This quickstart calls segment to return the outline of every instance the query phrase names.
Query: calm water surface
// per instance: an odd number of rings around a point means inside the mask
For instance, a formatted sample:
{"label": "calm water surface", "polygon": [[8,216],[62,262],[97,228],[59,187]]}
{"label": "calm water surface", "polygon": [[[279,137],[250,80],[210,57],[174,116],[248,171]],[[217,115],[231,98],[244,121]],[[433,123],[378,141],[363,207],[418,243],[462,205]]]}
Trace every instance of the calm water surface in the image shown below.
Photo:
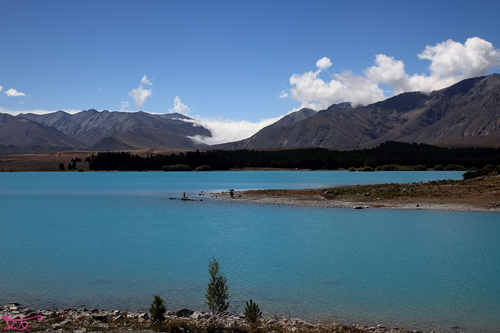
{"label": "calm water surface", "polygon": [[374,172],[271,172],[145,173],[0,173],[0,305],[16,301],[33,308],[70,307],[79,306],[120,309],[148,309],[155,294],[163,297],[169,310],[185,307],[206,311],[204,303],[208,259],[218,257],[232,293],[230,310],[241,313],[246,299],[252,298],[267,314],[280,314],[312,320],[321,319],[372,324],[399,325],[408,328],[453,331],[450,327],[458,326],[457,331],[482,332],[498,332],[500,327],[500,217],[499,213],[384,210],[361,210],[264,205],[213,200],[206,196],[202,202],[185,202],[168,199],[186,194],[194,197],[201,191],[239,190],[257,188],[311,188],[350,184],[423,181],[435,179],[460,179],[460,172]]}

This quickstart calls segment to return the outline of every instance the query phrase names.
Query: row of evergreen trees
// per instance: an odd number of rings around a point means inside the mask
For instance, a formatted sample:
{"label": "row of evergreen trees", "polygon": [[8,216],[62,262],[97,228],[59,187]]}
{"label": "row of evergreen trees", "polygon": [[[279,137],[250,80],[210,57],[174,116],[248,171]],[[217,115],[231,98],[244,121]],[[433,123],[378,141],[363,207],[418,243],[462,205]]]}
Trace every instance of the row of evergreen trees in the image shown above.
{"label": "row of evergreen trees", "polygon": [[489,164],[495,166],[500,165],[500,149],[494,148],[445,148],[423,144],[388,141],[374,148],[343,151],[318,148],[272,150],[227,150],[191,151],[179,154],[163,155],[151,155],[143,157],[126,152],[101,152],[88,158],[89,168],[96,171],[103,170],[137,171],[154,170],[162,170],[163,166],[176,165],[187,165],[192,171],[201,166],[208,166],[213,170],[227,170],[231,168],[269,168],[326,169],[330,170],[369,167],[374,168],[389,164],[406,165],[424,165],[431,168],[437,165],[445,165],[453,164],[462,166],[468,169],[475,168],[482,168]]}

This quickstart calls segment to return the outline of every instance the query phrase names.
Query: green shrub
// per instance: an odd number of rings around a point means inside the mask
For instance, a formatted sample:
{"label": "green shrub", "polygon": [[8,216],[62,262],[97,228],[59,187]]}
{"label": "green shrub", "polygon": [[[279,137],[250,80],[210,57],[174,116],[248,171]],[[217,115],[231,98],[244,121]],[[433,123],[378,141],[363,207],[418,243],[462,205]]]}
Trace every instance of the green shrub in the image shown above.
{"label": "green shrub", "polygon": [[448,164],[445,168],[446,171],[466,171],[466,168],[463,166],[462,165]]}
{"label": "green shrub", "polygon": [[389,164],[387,165],[378,166],[376,169],[378,171],[396,171],[401,166],[397,164]]}
{"label": "green shrub", "polygon": [[206,293],[206,297],[207,301],[205,302],[208,306],[210,310],[214,313],[222,314],[226,312],[229,306],[228,300],[230,296],[228,292],[227,278],[220,271],[220,265],[217,259],[213,258],[214,259],[209,261],[209,266],[208,270],[210,275],[210,280],[207,287]]}
{"label": "green shrub", "polygon": [[155,296],[154,300],[151,306],[149,311],[151,314],[153,321],[157,323],[163,322],[165,318],[166,308],[163,304],[163,300],[160,296]]}
{"label": "green shrub", "polygon": [[435,170],[433,171],[444,171],[445,169],[443,165],[435,165],[433,169]]}
{"label": "green shrub", "polygon": [[427,165],[416,165],[415,167],[414,165],[414,170],[417,171],[426,171],[427,169]]}
{"label": "green shrub", "polygon": [[184,164],[176,164],[174,165],[166,165],[162,167],[162,170],[165,171],[189,171],[191,170],[189,166]]}
{"label": "green shrub", "polygon": [[196,167],[195,170],[196,171],[212,171],[212,168],[208,165],[201,165],[203,166]]}
{"label": "green shrub", "polygon": [[249,323],[254,325],[257,321],[262,315],[262,313],[256,303],[253,303],[252,299],[250,299],[250,302],[246,302],[245,315],[245,320]]}
{"label": "green shrub", "polygon": [[350,167],[348,170],[349,172],[353,172],[358,170],[354,167]]}
{"label": "green shrub", "polygon": [[373,168],[369,166],[365,166],[365,167],[359,169],[359,171],[366,172],[371,172],[375,170]]}

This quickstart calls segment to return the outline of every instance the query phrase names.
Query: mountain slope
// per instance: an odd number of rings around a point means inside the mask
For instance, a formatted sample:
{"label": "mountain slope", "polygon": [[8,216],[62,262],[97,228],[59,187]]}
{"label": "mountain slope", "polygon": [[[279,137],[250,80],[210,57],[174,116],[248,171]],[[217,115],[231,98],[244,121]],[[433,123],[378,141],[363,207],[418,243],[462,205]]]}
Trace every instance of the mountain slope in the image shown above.
{"label": "mountain slope", "polygon": [[[214,148],[227,149],[227,148],[234,149],[243,149],[252,146],[256,146],[260,148],[267,148],[267,142],[274,142],[277,137],[285,136],[287,134],[281,132],[281,129],[289,125],[297,123],[318,113],[312,109],[304,108],[303,109],[293,112],[285,116],[273,124],[267,126],[251,137],[247,139],[232,143],[221,144],[213,146]],[[268,136],[269,133],[273,133],[271,137]],[[276,146],[268,146],[272,148]]]}
{"label": "mountain slope", "polygon": [[63,150],[84,149],[86,146],[54,129],[39,124],[33,121],[19,117],[12,116],[8,114],[0,114],[0,154],[25,153],[38,153],[52,151]]}
{"label": "mountain slope", "polygon": [[63,111],[43,115],[27,114],[20,115],[20,117],[36,122],[47,127],[55,129],[66,136],[77,140],[86,147],[103,150],[158,148],[168,148],[191,149],[199,146],[187,137],[196,135],[211,136],[210,131],[203,127],[194,125],[189,118],[179,114],[151,114],[144,112],[123,112],[97,111],[92,109],[73,114],[69,114]]}
{"label": "mountain slope", "polygon": [[427,95],[419,92],[408,92],[361,108],[353,108],[345,103],[332,105],[327,109],[293,123],[267,127],[248,139],[223,145],[224,148],[234,149],[253,148],[318,147],[344,149],[349,149],[374,146],[389,140],[436,144],[457,141],[475,143],[481,142],[471,139],[477,136],[487,136],[500,135],[500,75],[493,74],[486,77],[474,78],[462,81],[452,86]]}
{"label": "mountain slope", "polygon": [[317,112],[311,109],[305,108],[303,108],[299,110],[291,113],[285,116],[276,122],[264,128],[277,128],[292,124],[300,121],[316,114]]}

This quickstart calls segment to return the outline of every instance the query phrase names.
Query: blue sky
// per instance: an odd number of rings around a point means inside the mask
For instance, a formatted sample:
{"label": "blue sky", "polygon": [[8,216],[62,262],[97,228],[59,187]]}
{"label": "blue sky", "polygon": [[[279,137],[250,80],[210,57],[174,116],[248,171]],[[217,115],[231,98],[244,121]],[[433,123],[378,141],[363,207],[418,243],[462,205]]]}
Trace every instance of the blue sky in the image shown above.
{"label": "blue sky", "polygon": [[243,138],[291,111],[306,106],[318,109],[343,101],[364,105],[404,91],[416,90],[429,91],[442,88],[466,78],[500,71],[500,1],[274,1],[206,1],[46,1],[0,0],[0,112],[11,113],[65,110],[71,112],[89,109],[134,111],[141,110],[154,113],[183,112],[213,130],[215,138],[211,143]]}

